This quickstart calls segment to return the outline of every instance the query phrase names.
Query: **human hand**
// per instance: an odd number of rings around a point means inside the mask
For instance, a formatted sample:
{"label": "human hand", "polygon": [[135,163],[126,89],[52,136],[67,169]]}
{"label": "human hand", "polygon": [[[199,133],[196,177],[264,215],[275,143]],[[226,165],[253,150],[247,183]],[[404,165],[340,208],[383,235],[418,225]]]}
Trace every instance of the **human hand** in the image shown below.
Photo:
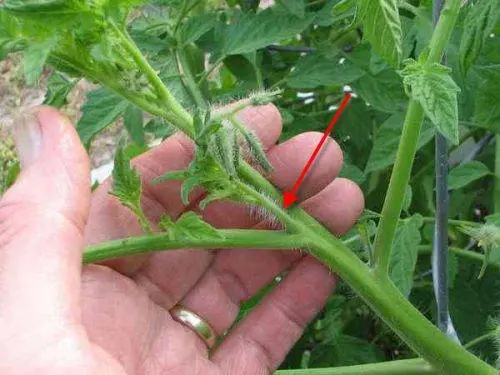
{"label": "human hand", "polygon": [[[322,307],[333,288],[335,279],[326,268],[310,257],[294,251],[259,251],[245,250],[160,252],[118,260],[102,265],[81,266],[81,254],[85,244],[140,234],[140,229],[135,218],[112,197],[107,194],[110,182],[104,183],[90,198],[88,159],[71,124],[53,109],[44,108],[19,125],[17,140],[23,169],[18,181],[0,200],[0,325],[3,331],[0,337],[0,373],[5,374],[183,374],[235,374],[242,375],[267,374],[277,367],[307,324]],[[336,177],[342,165],[341,151],[335,141],[329,141],[321,157],[322,161],[313,169],[301,188],[302,206],[334,233],[342,233],[352,225],[362,210],[363,200],[359,187],[347,180]],[[193,151],[192,145],[182,135],[173,135],[156,148],[133,161],[144,179],[144,209],[154,223],[165,211],[175,219],[186,209],[180,200],[180,183],[174,181],[151,187],[150,180],[168,170],[182,169],[188,165]],[[270,105],[245,110],[241,117],[261,138],[275,170],[270,178],[283,189],[290,186],[321,136],[317,133],[305,133],[279,145],[275,144],[281,132],[281,120],[276,109]],[[234,323],[241,302],[249,298],[285,270],[288,275],[224,340],[210,356],[204,343],[194,332],[172,319],[169,310],[178,303],[202,316],[220,336]],[[265,226],[244,207],[225,202],[217,202],[208,206],[202,214],[213,226],[240,228]],[[201,196],[199,189],[191,194],[192,202]]]}

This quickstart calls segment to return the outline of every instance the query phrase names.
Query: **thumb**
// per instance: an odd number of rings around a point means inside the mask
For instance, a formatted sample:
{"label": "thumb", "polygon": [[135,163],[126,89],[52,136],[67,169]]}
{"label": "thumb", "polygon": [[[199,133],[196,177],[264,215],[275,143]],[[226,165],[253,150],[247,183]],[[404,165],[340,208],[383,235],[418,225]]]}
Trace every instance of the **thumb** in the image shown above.
{"label": "thumb", "polygon": [[74,323],[79,314],[78,307],[80,284],[81,256],[83,244],[83,229],[87,219],[90,194],[89,167],[88,158],[71,123],[56,110],[43,106],[35,113],[24,116],[15,126],[15,139],[21,163],[22,171],[18,181],[8,190],[0,201],[0,325],[15,332],[21,327],[24,332],[39,332],[41,326],[50,329],[50,320],[59,326]]}

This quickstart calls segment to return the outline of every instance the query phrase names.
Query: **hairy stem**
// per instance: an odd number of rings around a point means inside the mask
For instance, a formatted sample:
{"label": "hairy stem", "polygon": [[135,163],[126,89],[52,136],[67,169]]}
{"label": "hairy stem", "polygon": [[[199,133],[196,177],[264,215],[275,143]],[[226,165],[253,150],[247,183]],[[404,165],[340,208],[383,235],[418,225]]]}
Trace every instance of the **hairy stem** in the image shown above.
{"label": "hairy stem", "polygon": [[499,374],[496,370],[467,351],[444,335],[413,306],[397,289],[390,280],[384,280],[379,278],[335,237],[327,235],[328,231],[303,211],[292,208],[294,218],[299,219],[304,226],[302,234],[311,240],[310,252],[326,264],[330,265],[358,294],[409,346],[423,357],[440,373],[452,375],[489,374]]}
{"label": "hairy stem", "polygon": [[181,73],[184,86],[197,106],[201,109],[205,108],[207,105],[206,101],[202,94],[201,90],[199,90],[198,86],[192,73],[186,58],[184,51],[179,49],[175,51],[176,62],[177,62],[179,72]]}
{"label": "hairy stem", "polygon": [[494,191],[494,195],[493,199],[494,203],[494,213],[500,213],[500,134],[495,134],[495,140],[496,144],[495,147],[495,168]]}
{"label": "hairy stem", "polygon": [[[482,254],[476,252],[455,247],[448,247],[448,251],[458,256],[477,262],[481,263],[481,264],[485,262],[485,256]],[[432,248],[428,245],[419,246],[419,254],[431,254]],[[500,272],[500,262],[487,258],[486,260],[488,265],[494,267]]]}
{"label": "hairy stem", "polygon": [[188,237],[181,239],[170,239],[168,233],[161,233],[148,236],[134,237],[111,241],[89,246],[83,253],[83,263],[94,263],[106,260],[153,251],[161,251],[177,249],[206,249],[229,248],[246,248],[267,249],[271,248],[282,249],[296,249],[308,246],[308,239],[299,235],[291,235],[281,231],[251,230],[229,229],[221,229],[217,231],[221,237],[211,236],[204,238],[194,238]]}
{"label": "hairy stem", "polygon": [[110,24],[121,41],[123,46],[141,70],[146,76],[153,87],[156,91],[159,97],[166,105],[169,111],[164,114],[164,117],[173,124],[177,126],[183,132],[192,137],[194,134],[191,117],[177,101],[163,83],[158,75],[154,70],[141,52],[128,35],[112,22]]}
{"label": "hairy stem", "polygon": [[[376,272],[379,278],[387,278],[390,260],[392,244],[398,220],[401,213],[406,187],[409,181],[414,158],[416,153],[417,145],[424,114],[422,107],[416,100],[410,99],[406,117],[403,127],[402,135],[388,189],[382,211],[382,217],[379,224],[374,247],[374,259],[376,263]],[[439,21],[436,26],[431,40],[429,54],[425,64],[427,65],[441,61],[441,57],[452,32],[460,10],[460,0],[448,0],[443,10]]]}

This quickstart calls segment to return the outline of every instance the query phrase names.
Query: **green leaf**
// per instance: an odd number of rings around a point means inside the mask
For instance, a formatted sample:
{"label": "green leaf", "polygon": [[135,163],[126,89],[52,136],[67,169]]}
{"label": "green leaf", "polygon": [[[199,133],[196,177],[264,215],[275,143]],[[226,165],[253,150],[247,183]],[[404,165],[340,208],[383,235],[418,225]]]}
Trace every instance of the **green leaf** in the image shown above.
{"label": "green leaf", "polygon": [[137,145],[141,146],[145,145],[144,133],[143,120],[143,113],[141,109],[137,107],[133,104],[129,104],[126,109],[123,116],[124,125],[128,132],[131,138]]}
{"label": "green leaf", "polygon": [[43,104],[48,105],[59,108],[66,104],[66,99],[69,94],[77,82],[77,79],[68,79],[62,74],[58,72],[54,72],[49,79],[48,83],[47,92]]}
{"label": "green leaf", "polygon": [[479,127],[490,129],[496,133],[500,133],[500,91],[498,84],[500,77],[500,71],[496,71],[495,73],[479,84],[478,90],[476,95],[474,119]]}
{"label": "green leaf", "polygon": [[38,84],[40,78],[43,71],[44,66],[47,60],[50,53],[57,43],[57,39],[50,39],[39,43],[33,44],[23,51],[23,59],[22,63],[23,67],[23,73],[27,84],[30,86]]}
{"label": "green leaf", "polygon": [[164,139],[171,135],[175,132],[175,128],[170,125],[163,119],[158,117],[152,119],[145,124],[144,129],[145,133],[150,133],[155,137],[153,138]]}
{"label": "green leaf", "polygon": [[451,170],[449,174],[449,179],[448,184],[450,190],[459,189],[473,182],[490,174],[491,173],[486,165],[478,161],[471,161],[456,167]]}
{"label": "green leaf", "polygon": [[399,66],[402,54],[402,32],[397,0],[360,0],[359,7],[359,14],[364,26],[364,34],[370,42],[377,53],[383,58],[395,67]]}
{"label": "green leaf", "polygon": [[362,170],[360,169],[356,166],[351,164],[345,163],[344,163],[342,167],[342,169],[339,175],[339,177],[346,178],[351,180],[360,185],[366,180],[366,177]]}
{"label": "green leaf", "polygon": [[116,120],[121,115],[125,112],[129,104],[127,101],[117,94],[106,88],[99,88],[89,92],[85,103],[82,108],[82,116],[77,125],[77,129],[83,144],[88,145],[94,136]]}
{"label": "green leaf", "polygon": [[83,2],[75,0],[7,0],[2,3],[3,8],[11,12],[21,14],[30,14],[41,18],[47,15],[55,15],[59,16],[81,12],[85,7]]}
{"label": "green leaf", "polygon": [[500,0],[483,0],[469,4],[468,12],[464,22],[463,32],[460,45],[460,62],[462,71],[465,75],[479,55],[487,38],[494,30],[497,23],[500,18]]}
{"label": "green leaf", "polygon": [[408,211],[409,208],[412,202],[412,199],[413,195],[411,185],[408,185],[406,188],[403,203],[403,208],[402,206],[403,211]]}
{"label": "green leaf", "polygon": [[411,96],[421,104],[427,116],[444,136],[455,144],[459,144],[458,109],[457,95],[460,89],[451,77],[449,68],[437,63],[427,66],[413,60],[409,60],[401,74],[405,85],[411,89]]}
{"label": "green leaf", "polygon": [[190,18],[180,27],[179,33],[183,45],[195,42],[202,36],[212,29],[215,25],[217,21],[217,15],[210,13],[205,13]]}
{"label": "green leaf", "polygon": [[304,18],[305,14],[305,0],[278,0],[278,3],[282,4],[285,9],[293,15],[300,18]]}
{"label": "green leaf", "polygon": [[249,129],[242,123],[238,119],[234,118],[231,121],[231,122],[237,131],[242,135],[245,140],[246,144],[250,151],[252,157],[266,172],[270,172],[273,168],[268,159],[262,144],[260,140],[251,129]]}
{"label": "green leaf", "polygon": [[189,195],[192,190],[196,187],[200,185],[202,178],[199,176],[193,176],[185,179],[182,185],[181,190],[181,199],[184,205],[189,205]]}
{"label": "green leaf", "polygon": [[219,35],[219,39],[221,44],[218,56],[222,56],[249,53],[273,43],[276,43],[286,39],[294,37],[305,29],[313,21],[313,16],[307,16],[302,19],[285,13],[278,13],[269,8],[256,14],[250,12],[241,14],[229,25],[224,26]]}
{"label": "green leaf", "polygon": [[291,88],[314,88],[319,86],[336,85],[344,85],[353,82],[366,74],[365,71],[358,67],[348,60],[344,59],[341,64],[339,60],[333,61],[327,58],[322,53],[314,53],[300,58],[294,70],[287,76],[286,81]]}
{"label": "green leaf", "polygon": [[365,100],[371,106],[380,111],[390,113],[395,113],[404,110],[407,104],[407,99],[402,82],[394,70],[385,70],[375,75],[367,74],[352,83],[355,92]]}
{"label": "green leaf", "polygon": [[0,60],[3,60],[7,54],[21,49],[25,46],[25,41],[23,37],[21,28],[19,23],[17,19],[13,16],[7,12],[0,8]]}
{"label": "green leaf", "polygon": [[413,276],[418,255],[418,246],[421,241],[420,228],[423,223],[423,218],[417,214],[408,219],[404,220],[398,225],[392,247],[391,258],[389,272],[391,279],[405,297],[409,295],[413,284]]}
{"label": "green leaf", "polygon": [[175,240],[179,241],[188,239],[189,240],[219,239],[224,238],[216,229],[206,222],[198,215],[192,211],[188,211],[181,216],[175,223],[168,216],[164,216],[160,221],[159,225],[165,230],[166,230],[171,240]]}
{"label": "green leaf", "polygon": [[355,337],[341,334],[337,339],[314,345],[309,364],[314,367],[347,366],[378,362],[383,358],[376,345],[362,339]]}
{"label": "green leaf", "polygon": [[[382,124],[378,130],[375,137],[374,145],[370,153],[365,169],[365,173],[371,172],[384,169],[392,165],[395,161],[401,135],[402,127],[405,116],[403,113],[398,113],[393,115]],[[434,137],[435,132],[434,127],[426,120],[423,125],[418,144],[418,150],[426,144]]]}
{"label": "green leaf", "polygon": [[152,231],[150,224],[143,211],[141,205],[142,183],[139,175],[136,169],[132,168],[130,163],[130,159],[126,154],[124,148],[119,147],[116,153],[114,161],[114,167],[112,177],[112,187],[109,193],[117,198],[121,204],[130,209],[138,218],[140,225],[146,233],[151,233]]}

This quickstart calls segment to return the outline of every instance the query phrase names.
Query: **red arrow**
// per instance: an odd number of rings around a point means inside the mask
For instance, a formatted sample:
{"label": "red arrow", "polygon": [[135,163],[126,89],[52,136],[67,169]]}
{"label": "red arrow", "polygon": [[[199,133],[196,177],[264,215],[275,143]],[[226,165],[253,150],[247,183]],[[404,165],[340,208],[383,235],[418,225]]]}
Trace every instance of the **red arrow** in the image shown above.
{"label": "red arrow", "polygon": [[333,129],[334,126],[340,117],[351,97],[351,93],[346,93],[341,104],[339,108],[334,115],[324,133],[322,138],[304,167],[292,188],[288,190],[283,193],[283,204],[284,208],[287,208],[298,200],[296,194],[307,173],[315,159],[317,158],[318,154],[327,138]]}

